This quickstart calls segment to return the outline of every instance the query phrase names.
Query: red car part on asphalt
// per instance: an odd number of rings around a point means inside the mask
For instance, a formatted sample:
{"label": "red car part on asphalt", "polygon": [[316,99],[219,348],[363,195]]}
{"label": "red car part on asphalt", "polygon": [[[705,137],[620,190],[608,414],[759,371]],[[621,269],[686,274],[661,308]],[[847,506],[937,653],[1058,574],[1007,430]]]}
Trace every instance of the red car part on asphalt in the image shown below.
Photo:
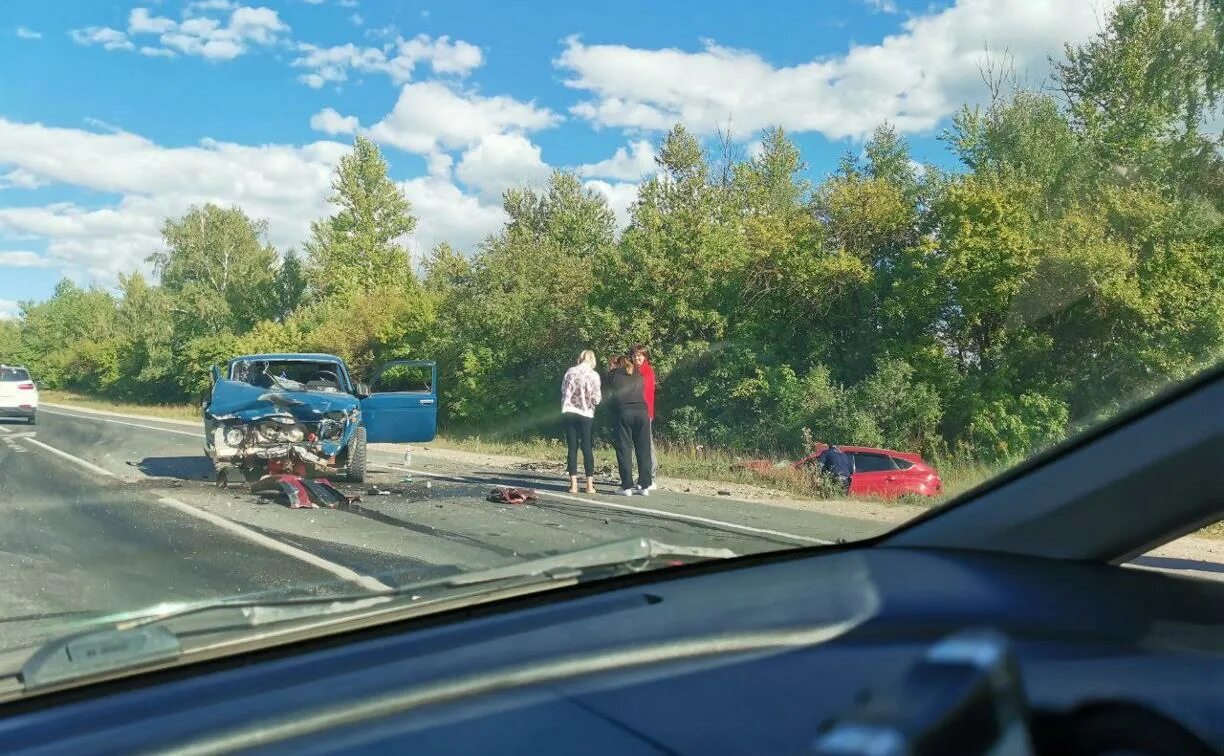
{"label": "red car part on asphalt", "polygon": [[[871,447],[851,446],[838,446],[850,457],[853,471],[849,491],[850,495],[876,496],[887,498],[897,498],[908,495],[935,496],[942,494],[942,482],[936,470],[923,460],[919,454]],[[819,444],[815,452],[793,463],[795,469],[818,468],[820,455],[829,447]]]}

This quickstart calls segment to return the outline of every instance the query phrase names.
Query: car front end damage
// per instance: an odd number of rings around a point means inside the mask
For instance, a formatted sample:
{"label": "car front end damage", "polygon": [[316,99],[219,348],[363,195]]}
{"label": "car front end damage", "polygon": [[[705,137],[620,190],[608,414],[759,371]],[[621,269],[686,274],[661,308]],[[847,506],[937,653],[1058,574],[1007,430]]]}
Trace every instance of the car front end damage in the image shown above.
{"label": "car front end damage", "polygon": [[360,405],[355,397],[343,393],[269,390],[238,381],[221,380],[215,384],[212,398],[205,412],[206,450],[216,469],[218,483],[282,473],[306,476],[331,476],[345,473],[351,444],[361,425]]}

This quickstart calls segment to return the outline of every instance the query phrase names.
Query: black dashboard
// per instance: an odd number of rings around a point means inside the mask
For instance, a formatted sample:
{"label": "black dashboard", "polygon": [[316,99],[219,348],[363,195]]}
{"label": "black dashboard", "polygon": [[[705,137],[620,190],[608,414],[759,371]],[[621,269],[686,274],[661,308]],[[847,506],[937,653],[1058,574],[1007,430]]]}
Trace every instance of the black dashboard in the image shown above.
{"label": "black dashboard", "polygon": [[421,623],[414,620],[328,641],[22,701],[0,710],[0,748],[9,753],[119,753],[172,750],[198,754],[242,750],[294,753],[806,753],[823,725],[875,692],[894,688],[930,643],[967,628],[988,627],[1007,635],[1018,660],[1035,750],[1040,753],[1215,753],[1224,743],[1224,584],[1126,568],[979,553],[860,548],[781,557],[748,566],[718,563],[685,568],[667,577],[644,575],[609,590],[582,586]]}

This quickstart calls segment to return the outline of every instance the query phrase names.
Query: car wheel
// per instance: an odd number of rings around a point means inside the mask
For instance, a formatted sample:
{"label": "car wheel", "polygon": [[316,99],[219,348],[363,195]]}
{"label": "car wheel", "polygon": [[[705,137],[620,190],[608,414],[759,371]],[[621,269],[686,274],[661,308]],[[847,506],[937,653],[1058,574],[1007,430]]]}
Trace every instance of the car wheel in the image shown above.
{"label": "car wheel", "polygon": [[346,479],[351,482],[358,483],[363,483],[366,477],[367,457],[366,429],[359,426],[354,433],[347,447]]}
{"label": "car wheel", "polygon": [[27,419],[27,424],[32,425],[36,425],[36,414],[31,414]]}

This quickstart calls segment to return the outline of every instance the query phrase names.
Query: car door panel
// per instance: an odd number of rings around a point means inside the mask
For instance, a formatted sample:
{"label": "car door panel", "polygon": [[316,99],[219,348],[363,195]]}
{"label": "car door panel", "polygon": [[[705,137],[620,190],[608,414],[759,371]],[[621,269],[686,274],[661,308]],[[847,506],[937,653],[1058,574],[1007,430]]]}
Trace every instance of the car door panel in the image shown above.
{"label": "car door panel", "polygon": [[381,443],[432,441],[436,436],[437,418],[437,370],[434,361],[398,360],[381,365],[371,378],[369,394],[361,399],[362,415],[368,442]]}
{"label": "car door panel", "polygon": [[854,464],[854,472],[851,478],[850,494],[889,497],[896,496],[898,471],[889,458],[882,455],[863,453],[851,453]]}

